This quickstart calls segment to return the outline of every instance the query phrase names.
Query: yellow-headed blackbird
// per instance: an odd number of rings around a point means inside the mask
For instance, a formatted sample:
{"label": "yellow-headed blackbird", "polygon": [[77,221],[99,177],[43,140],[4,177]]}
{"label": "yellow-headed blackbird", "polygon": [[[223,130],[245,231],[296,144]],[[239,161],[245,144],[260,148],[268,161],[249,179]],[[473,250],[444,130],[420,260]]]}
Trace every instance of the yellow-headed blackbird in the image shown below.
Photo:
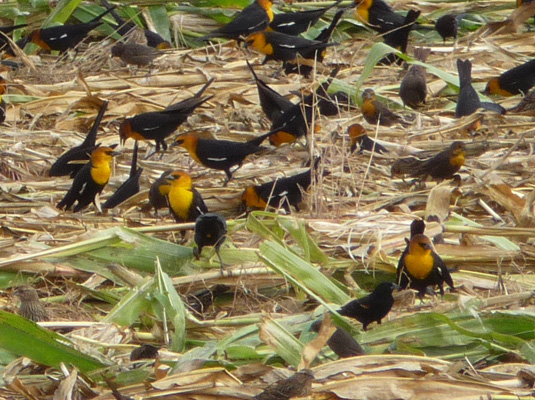
{"label": "yellow-headed blackbird", "polygon": [[503,96],[511,96],[519,94],[525,95],[535,84],[535,58],[523,64],[506,71],[499,76],[491,78],[488,83],[484,92],[486,94],[491,94]]}
{"label": "yellow-headed blackbird", "polygon": [[471,71],[472,65],[470,61],[458,59],[457,63],[460,85],[460,90],[455,112],[455,118],[458,118],[472,114],[482,106],[478,95],[471,83]]}
{"label": "yellow-headed blackbird", "polygon": [[374,125],[378,123],[383,126],[391,126],[397,123],[404,125],[409,125],[398,115],[393,112],[384,104],[377,100],[375,92],[371,89],[366,89],[362,94],[362,100],[361,111],[365,120],[369,123]]}
{"label": "yellow-headed blackbird", "polygon": [[312,384],[314,377],[311,370],[307,369],[302,369],[291,377],[270,385],[261,393],[253,397],[254,400],[288,400],[295,397],[307,397],[311,392]]}
{"label": "yellow-headed blackbird", "polygon": [[320,18],[329,10],[339,4],[343,0],[338,0],[330,6],[320,9],[296,12],[291,12],[275,14],[273,20],[269,26],[272,30],[289,35],[296,36],[308,30],[312,26],[317,23]]}
{"label": "yellow-headed blackbird", "polygon": [[89,205],[90,203],[95,201],[95,197],[100,194],[108,182],[111,174],[111,163],[114,156],[118,154],[112,147],[97,147],[91,154],[90,162],[84,165],[82,169],[77,174],[74,179],[71,187],[62,200],[57,204],[57,208],[69,210],[76,201],[77,203],[74,208],[74,212],[80,211]]}
{"label": "yellow-headed blackbird", "polygon": [[395,13],[389,5],[382,0],[354,0],[357,7],[355,13],[355,18],[367,25],[381,34],[391,31],[403,25],[404,21],[404,17],[402,15]]}
{"label": "yellow-headed blackbird", "polygon": [[213,37],[218,37],[232,39],[239,39],[243,36],[245,37],[254,32],[266,30],[274,18],[274,14],[271,8],[273,4],[273,0],[255,0],[252,4],[243,9],[236,17],[233,21],[209,34],[201,38],[201,40],[206,40]]}
{"label": "yellow-headed blackbird", "polygon": [[[113,8],[106,0],[101,0],[101,4],[107,9],[110,10],[110,13],[116,21],[118,25],[117,32],[122,36],[128,35],[131,31],[137,28],[136,24],[132,22],[127,22],[119,16],[117,12]],[[147,46],[155,48],[162,50],[171,48],[171,44],[158,34],[147,29],[144,29],[144,34],[147,41]]]}
{"label": "yellow-headed blackbird", "polygon": [[45,307],[43,303],[39,298],[36,290],[32,287],[28,285],[24,285],[19,287],[15,290],[15,295],[20,298],[21,303],[19,307],[18,314],[25,318],[35,322],[44,321],[48,321],[48,314]]}
{"label": "yellow-headed blackbird", "polygon": [[145,359],[154,359],[158,358],[159,354],[158,348],[152,345],[148,344],[143,344],[131,351],[130,357],[130,361],[135,361]]}
{"label": "yellow-headed blackbird", "polygon": [[362,298],[354,300],[346,304],[338,311],[340,315],[347,316],[355,319],[363,324],[363,330],[366,331],[369,324],[375,321],[379,324],[381,324],[381,320],[389,313],[394,303],[394,299],[392,295],[393,290],[398,289],[397,285],[391,282],[382,282],[376,287],[372,293]]}
{"label": "yellow-headed blackbird", "polygon": [[202,315],[213,303],[216,298],[224,294],[230,290],[230,286],[219,284],[210,288],[199,291],[195,293],[188,294],[186,298],[186,304],[190,310]]}
{"label": "yellow-headed blackbird", "polygon": [[313,174],[317,168],[320,158],[315,161],[314,167],[302,173],[268,182],[261,185],[251,186],[246,188],[241,197],[241,202],[238,212],[245,212],[248,208],[261,209],[265,209],[268,205],[275,208],[280,207],[290,213],[290,207],[294,206],[297,211],[299,211],[299,205],[302,201],[302,193],[307,190],[311,184]]}
{"label": "yellow-headed blackbird", "polygon": [[517,105],[508,110],[509,112],[518,113],[526,113],[532,116],[535,112],[535,89],[533,89],[524,97],[521,100]]}
{"label": "yellow-headed blackbird", "polygon": [[201,195],[193,186],[191,177],[186,173],[182,171],[174,171],[166,178],[170,183],[170,190],[168,194],[168,198],[169,210],[177,222],[194,222],[199,215],[209,212]]}
{"label": "yellow-headed blackbird", "polygon": [[399,282],[402,289],[409,287],[418,291],[420,299],[424,297],[428,286],[438,286],[441,295],[444,295],[443,282],[447,283],[454,290],[453,280],[445,264],[438,254],[433,251],[433,247],[429,238],[422,234],[416,234],[411,239],[408,246],[408,252],[403,254],[398,263],[397,272]]}
{"label": "yellow-headed blackbird", "polygon": [[139,181],[141,175],[143,171],[143,168],[138,168],[137,163],[138,148],[138,144],[136,141],[134,148],[131,164],[131,167],[129,177],[114,193],[102,206],[103,209],[110,209],[115,207],[122,203],[139,192],[140,188]]}
{"label": "yellow-headed blackbird", "polygon": [[[427,93],[426,74],[426,69],[419,65],[411,65],[407,73],[402,80],[399,91],[399,95],[405,105],[415,109],[426,103],[425,102]],[[428,48],[415,48],[414,53],[414,57],[421,62],[425,62],[430,51]]]}
{"label": "yellow-headed blackbird", "polygon": [[445,44],[447,37],[452,37],[455,41],[457,36],[458,30],[458,25],[459,19],[461,19],[464,14],[458,15],[450,14],[446,14],[436,20],[435,25],[436,30],[443,39]]}
{"label": "yellow-headed blackbird", "polygon": [[90,31],[102,24],[101,18],[112,10],[108,10],[86,23],[81,23],[43,28],[31,32],[28,39],[33,43],[44,49],[49,51],[53,50],[62,52],[75,47],[86,38]]}
{"label": "yellow-headed blackbird", "polygon": [[136,140],[154,140],[156,145],[155,151],[158,152],[161,146],[164,151],[168,149],[165,139],[175,131],[194,111],[199,106],[214,96],[200,97],[203,93],[213,81],[213,77],[193,96],[172,105],[162,111],[139,114],[133,117],[125,119],[121,124],[119,132],[122,144],[129,138]]}
{"label": "yellow-headed blackbird", "polygon": [[275,120],[282,114],[286,112],[295,105],[294,103],[284,97],[268,86],[265,82],[258,78],[258,77],[250,63],[247,60],[247,64],[253,75],[256,83],[261,107],[268,119],[273,122]]}
{"label": "yellow-headed blackbird", "polygon": [[128,64],[139,66],[145,66],[150,65],[155,58],[159,56],[158,50],[152,47],[139,44],[131,43],[117,43],[112,47],[111,52],[113,57],[118,57],[124,62]]}
{"label": "yellow-headed blackbird", "polygon": [[194,242],[198,246],[194,248],[194,256],[198,259],[204,246],[214,246],[215,250],[220,262],[221,268],[222,270],[224,265],[220,253],[220,247],[226,239],[227,229],[226,221],[224,217],[215,213],[206,213],[196,218],[195,225]]}
{"label": "yellow-headed blackbird", "polygon": [[[410,32],[420,14],[420,11],[413,10],[409,10],[401,26],[397,27],[392,31],[384,34],[384,43],[403,53],[406,53],[408,42]],[[394,53],[389,54],[379,61],[379,64],[386,65],[396,64],[401,65],[404,60]]]}
{"label": "yellow-headed blackbird", "polygon": [[353,124],[348,127],[348,133],[350,137],[351,143],[350,150],[352,154],[359,146],[359,152],[362,152],[364,150],[371,152],[375,152],[383,154],[389,151],[381,145],[376,142],[372,139],[368,137],[364,128],[359,124]]}
{"label": "yellow-headed blackbird", "polygon": [[61,176],[68,175],[73,179],[80,170],[81,170],[87,161],[89,161],[91,153],[97,146],[96,141],[98,129],[105,112],[108,106],[108,101],[104,101],[90,130],[81,144],[72,148],[63,154],[54,162],[49,171],[49,176]]}
{"label": "yellow-headed blackbird", "polygon": [[[357,356],[366,354],[364,350],[360,345],[354,338],[354,337],[347,332],[343,328],[336,327],[336,329],[327,342],[327,344],[334,353],[341,358],[345,358]],[[322,320],[317,320],[311,325],[311,329],[315,332],[319,332],[322,322]]]}
{"label": "yellow-headed blackbird", "polygon": [[424,180],[429,176],[438,180],[449,179],[453,177],[465,163],[466,151],[464,143],[459,141],[451,143],[449,148],[439,153],[433,157],[427,160],[418,160],[412,157],[406,162],[402,161],[407,159],[397,160],[392,166],[392,175],[402,174],[406,174],[413,177],[420,177]]}
{"label": "yellow-headed blackbird", "polygon": [[327,47],[334,45],[334,43],[328,43],[311,40],[300,37],[288,35],[279,32],[259,31],[249,35],[245,41],[246,45],[265,55],[264,63],[270,60],[287,61],[295,61],[299,55],[305,59],[317,59],[317,56]]}
{"label": "yellow-headed blackbird", "polygon": [[[20,24],[18,25],[8,26],[4,26],[0,27],[0,32],[1,32],[6,35],[17,29],[22,28],[27,26],[27,24]],[[8,45],[8,42],[3,35],[0,34],[0,49],[1,51],[4,47],[4,46]]]}
{"label": "yellow-headed blackbird", "polygon": [[[333,32],[344,13],[346,9],[341,9],[336,13],[331,22],[329,26],[323,29],[314,40],[318,42],[328,43],[331,38]],[[296,62],[284,62],[283,64],[284,72],[288,75],[293,73],[297,73],[303,76],[309,76],[312,71],[313,71],[313,67],[308,65],[300,65],[300,63]],[[318,63],[322,63],[326,55],[326,49],[322,50],[323,51],[318,52],[315,58]]]}
{"label": "yellow-headed blackbird", "polygon": [[158,179],[153,182],[149,191],[149,201],[150,205],[154,208],[156,215],[159,209],[168,207],[168,202],[167,197],[169,193],[171,187],[170,183],[167,179],[167,176],[174,172],[171,170],[165,170]]}
{"label": "yellow-headed blackbird", "polygon": [[[205,167],[225,171],[227,178],[224,185],[228,183],[232,177],[233,173],[240,168],[244,160],[248,155],[257,153],[265,148],[253,143],[256,141],[248,142],[235,142],[226,140],[202,139],[191,134],[184,134],[178,136],[174,145],[185,148],[194,160]],[[231,171],[232,166],[238,166],[235,170]]]}
{"label": "yellow-headed blackbird", "polygon": [[2,96],[6,91],[6,83],[5,79],[1,76],[0,77],[0,124],[4,122],[6,118],[6,104],[2,97]]}

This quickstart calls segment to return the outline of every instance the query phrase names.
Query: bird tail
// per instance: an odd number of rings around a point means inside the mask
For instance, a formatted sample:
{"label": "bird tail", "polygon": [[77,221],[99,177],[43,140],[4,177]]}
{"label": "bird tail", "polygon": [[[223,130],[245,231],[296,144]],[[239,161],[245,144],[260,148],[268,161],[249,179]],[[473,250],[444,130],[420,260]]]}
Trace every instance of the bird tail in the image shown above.
{"label": "bird tail", "polygon": [[215,78],[211,78],[194,96],[195,97],[200,97],[209,86],[214,82]]}
{"label": "bird tail", "polygon": [[113,11],[116,7],[117,6],[112,6],[112,7],[106,10],[106,11],[99,15],[94,18],[87,23],[94,23],[99,21],[107,14]]}
{"label": "bird tail", "polygon": [[[323,29],[315,39],[317,41],[324,42],[326,43],[331,37],[333,32],[345,11],[347,10],[345,9],[340,9],[335,15],[329,26]],[[330,7],[333,7],[341,1],[342,0],[338,1]]]}
{"label": "bird tail", "polygon": [[457,59],[457,65],[459,77],[460,87],[462,87],[467,86],[471,84],[471,73],[472,65],[470,61],[469,60],[465,60]]}
{"label": "bird tail", "polygon": [[83,142],[82,147],[94,146],[96,142],[97,133],[102,119],[107,108],[109,103],[108,101],[104,101],[90,130]]}

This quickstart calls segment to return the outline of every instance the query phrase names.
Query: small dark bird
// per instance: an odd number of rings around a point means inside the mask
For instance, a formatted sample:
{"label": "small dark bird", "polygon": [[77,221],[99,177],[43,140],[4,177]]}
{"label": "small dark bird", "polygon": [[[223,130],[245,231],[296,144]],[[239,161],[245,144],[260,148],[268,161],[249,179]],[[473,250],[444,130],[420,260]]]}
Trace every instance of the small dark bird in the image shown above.
{"label": "small dark bird", "polygon": [[269,26],[272,30],[289,35],[296,36],[307,31],[312,26],[317,23],[322,16],[329,10],[339,4],[343,0],[338,0],[330,6],[324,8],[297,12],[290,12],[275,14],[273,20]]}
{"label": "small dark bird", "polygon": [[482,106],[478,95],[471,83],[471,73],[472,65],[470,61],[458,59],[457,63],[460,85],[460,90],[455,112],[455,118],[458,118],[472,114]]}
{"label": "small dark bird", "polygon": [[20,299],[21,303],[19,307],[18,314],[25,318],[35,322],[48,321],[48,314],[43,303],[39,298],[36,290],[32,287],[28,285],[18,286],[14,293]]}
{"label": "small dark bird", "polygon": [[[384,34],[384,43],[405,54],[407,50],[409,35],[420,14],[420,10],[409,10],[403,22],[403,24],[392,31]],[[395,64],[400,65],[405,61],[394,53],[389,54],[379,61],[379,64],[384,65],[390,65]]]}
{"label": "small dark bird", "polygon": [[456,40],[458,29],[459,18],[462,18],[462,16],[451,14],[446,14],[436,20],[435,25],[436,30],[443,39],[445,44],[447,38],[451,37]]}
{"label": "small dark bird", "polygon": [[394,303],[394,299],[392,295],[393,290],[398,289],[397,285],[391,282],[382,282],[376,287],[372,293],[362,298],[354,300],[346,304],[338,311],[340,315],[347,316],[355,319],[363,324],[363,330],[366,331],[369,324],[375,321],[379,324],[381,324],[381,320],[389,313]]}
{"label": "small dark bird", "polygon": [[276,208],[280,207],[289,212],[292,205],[299,212],[299,204],[302,202],[303,192],[307,191],[311,183],[313,174],[314,174],[320,160],[319,157],[315,162],[314,167],[302,173],[268,182],[261,185],[247,187],[244,191],[241,197],[241,202],[238,212],[245,212],[248,208],[259,209],[265,209],[268,205]]}
{"label": "small dark bird", "polygon": [[209,34],[201,38],[201,40],[207,40],[213,37],[216,37],[232,39],[239,39],[247,36],[254,32],[266,30],[274,18],[274,14],[271,8],[273,4],[273,0],[254,0],[254,2],[242,10],[233,21]]}
{"label": "small dark bird", "polygon": [[312,383],[314,379],[312,372],[308,369],[303,369],[296,373],[291,377],[270,385],[261,393],[252,398],[256,400],[288,400],[295,397],[306,397],[311,393]]}
{"label": "small dark bird", "polygon": [[354,124],[348,127],[348,133],[351,139],[351,143],[350,152],[352,153],[356,150],[358,145],[359,149],[359,153],[365,150],[371,152],[376,152],[382,154],[389,152],[386,148],[376,142],[372,139],[368,137],[364,128],[359,124]]}
{"label": "small dark bird", "polygon": [[[127,35],[133,30],[137,28],[136,24],[132,22],[127,22],[119,16],[112,6],[105,0],[101,0],[101,4],[110,11],[110,13],[116,21],[118,25],[116,29],[119,34],[123,37]],[[147,29],[143,29],[145,37],[147,42],[147,46],[161,50],[167,49],[171,49],[171,44],[158,34]]]}
{"label": "small dark bird", "polygon": [[151,65],[154,59],[160,55],[159,51],[152,47],[139,44],[131,43],[116,43],[111,50],[113,57],[118,57],[125,63],[142,67],[144,66]]}
{"label": "small dark bird", "polygon": [[79,145],[74,147],[63,154],[54,162],[49,171],[49,176],[61,176],[68,175],[73,179],[77,174],[90,159],[90,156],[93,150],[97,147],[96,140],[98,129],[108,106],[108,101],[104,101],[89,132],[87,134],[83,142]]}
{"label": "small dark bird", "polygon": [[[357,356],[366,354],[364,350],[360,345],[354,338],[354,337],[347,332],[343,328],[336,327],[336,329],[327,342],[327,344],[332,351],[340,358],[345,358]],[[319,332],[322,322],[322,320],[317,320],[311,325],[311,329],[315,332]]]}
{"label": "small dark bird", "polygon": [[[420,65],[413,64],[409,68],[401,83],[399,91],[399,95],[406,106],[416,109],[425,103],[427,92],[426,69]],[[425,62],[430,52],[430,48],[415,48],[414,52],[414,56],[418,61]]]}
{"label": "small dark bird", "polygon": [[135,361],[145,359],[156,359],[159,355],[158,348],[152,345],[148,344],[144,344],[138,347],[137,347],[133,350],[132,351],[130,357],[130,361]]}
{"label": "small dark bird", "polygon": [[154,140],[156,147],[155,152],[159,151],[161,146],[165,152],[168,148],[165,139],[175,131],[195,110],[198,107],[214,96],[202,97],[203,93],[213,81],[213,77],[193,96],[174,104],[159,112],[150,112],[139,114],[133,117],[125,119],[120,125],[119,134],[123,145],[129,137],[135,140]]}
{"label": "small dark bird", "polygon": [[208,289],[204,289],[198,292],[192,294],[188,294],[186,301],[186,305],[192,310],[201,315],[212,305],[214,300],[218,297],[229,291],[230,287],[222,284],[218,284]]}
{"label": "small dark bird", "polygon": [[220,247],[226,239],[227,230],[227,226],[225,218],[218,214],[214,213],[205,213],[205,214],[198,216],[195,222],[195,229],[194,240],[197,247],[195,247],[193,253],[198,260],[204,246],[214,246],[215,251],[219,259],[222,271],[224,266],[220,253]]}
{"label": "small dark bird", "polygon": [[170,183],[167,179],[167,176],[171,174],[174,170],[165,170],[158,179],[153,182],[149,191],[149,203],[154,209],[156,215],[158,210],[162,208],[168,208],[168,203],[167,196],[169,193],[171,187]]}
{"label": "small dark bird", "polygon": [[504,72],[500,76],[491,78],[487,84],[484,93],[509,97],[518,94],[526,95],[535,85],[535,59],[534,59]]}
{"label": "small dark bird", "polygon": [[73,212],[79,212],[93,202],[94,203],[97,195],[100,194],[108,182],[111,174],[111,164],[113,157],[119,153],[114,151],[113,147],[97,147],[91,154],[90,160],[78,173],[74,179],[71,187],[64,197],[57,205],[57,209],[64,209],[68,210],[77,202]]}
{"label": "small dark bird", "polygon": [[336,44],[328,43],[306,39],[301,37],[283,34],[284,33],[265,31],[259,31],[249,35],[245,41],[246,46],[250,46],[255,50],[265,55],[264,63],[270,60],[287,61],[295,61],[299,55],[302,59],[315,60],[319,54],[328,47]]}
{"label": "small dark bird", "polygon": [[[235,142],[226,140],[202,139],[192,134],[183,134],[178,136],[173,146],[179,146],[187,150],[191,157],[198,163],[208,168],[216,169],[225,171],[227,178],[224,184],[225,187],[231,179],[234,172],[240,168],[245,158],[249,155],[257,153],[265,148],[256,144],[255,138],[250,142]],[[236,170],[230,171],[233,166],[237,166]]]}
{"label": "small dark bird", "polygon": [[388,127],[398,123],[405,126],[409,125],[398,115],[393,112],[384,104],[377,100],[374,90],[370,89],[366,89],[362,94],[362,100],[361,111],[366,121],[375,126],[379,121],[379,125],[386,126]]}
{"label": "small dark bird", "polygon": [[169,182],[171,187],[167,196],[168,198],[169,210],[177,222],[194,222],[200,214],[208,213],[208,210],[201,195],[193,186],[191,177],[186,173],[182,171],[174,171],[166,178]]}
{"label": "small dark bird", "polygon": [[402,289],[409,287],[418,291],[420,299],[424,297],[428,286],[438,286],[441,295],[444,296],[443,282],[447,283],[454,290],[453,280],[445,264],[438,254],[434,252],[433,247],[429,238],[422,234],[415,234],[408,243],[408,252],[402,254],[398,264],[397,271],[398,280]]}
{"label": "small dark bird", "polygon": [[111,209],[119,205],[125,201],[139,192],[140,190],[139,180],[143,171],[143,168],[138,168],[137,163],[138,146],[138,142],[136,141],[134,148],[132,159],[130,172],[129,177],[114,193],[102,206],[103,209]]}
{"label": "small dark bird", "polygon": [[64,52],[71,48],[75,47],[86,38],[90,31],[102,24],[101,18],[112,10],[108,10],[86,23],[81,23],[43,28],[31,32],[29,36],[29,41],[48,51],[55,51]]}
{"label": "small dark bird", "polygon": [[433,157],[427,160],[419,160],[413,157],[406,159],[400,159],[394,162],[392,166],[392,175],[408,175],[414,177],[421,177],[423,181],[429,176],[439,181],[452,178],[460,169],[464,165],[466,156],[466,149],[463,142],[457,141],[451,144],[447,149],[439,153]]}
{"label": "small dark bird", "polygon": [[354,0],[356,5],[355,16],[354,18],[375,30],[379,33],[382,34],[389,32],[403,25],[405,19],[402,15],[395,13],[389,5],[382,0]]}

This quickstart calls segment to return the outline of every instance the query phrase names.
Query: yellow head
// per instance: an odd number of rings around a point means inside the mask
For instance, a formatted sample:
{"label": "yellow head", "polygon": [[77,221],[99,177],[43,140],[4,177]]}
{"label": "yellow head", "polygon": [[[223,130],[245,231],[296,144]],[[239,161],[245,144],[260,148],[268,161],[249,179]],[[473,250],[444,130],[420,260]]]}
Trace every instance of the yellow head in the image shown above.
{"label": "yellow head", "polygon": [[272,45],[268,41],[266,34],[267,33],[263,31],[258,31],[260,32],[255,32],[249,35],[245,41],[245,45],[253,48],[253,49],[266,55],[272,55],[274,50]]}
{"label": "yellow head", "polygon": [[487,94],[492,94],[507,97],[513,96],[513,94],[506,90],[501,88],[500,82],[498,77],[494,77],[489,80],[485,89],[484,93]]}

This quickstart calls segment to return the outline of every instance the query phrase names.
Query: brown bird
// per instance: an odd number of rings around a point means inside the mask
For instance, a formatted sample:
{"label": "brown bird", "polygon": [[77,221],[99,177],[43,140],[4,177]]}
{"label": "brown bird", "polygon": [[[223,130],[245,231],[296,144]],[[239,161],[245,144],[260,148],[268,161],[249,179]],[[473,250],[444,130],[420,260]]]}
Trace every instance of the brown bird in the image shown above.
{"label": "brown bird", "polygon": [[351,139],[351,143],[350,152],[352,153],[356,150],[358,145],[359,149],[359,153],[364,150],[372,152],[374,151],[381,154],[388,152],[388,150],[367,136],[365,129],[359,124],[354,124],[348,127],[348,133]]}
{"label": "brown bird", "polygon": [[[328,340],[327,344],[334,353],[341,358],[345,358],[357,356],[366,354],[364,350],[360,345],[354,338],[354,337],[347,332],[343,328],[336,327],[335,331]],[[315,332],[319,332],[322,322],[322,320],[317,320],[311,325],[311,329]]]}
{"label": "brown bird", "polygon": [[458,59],[457,64],[460,86],[460,90],[455,112],[455,118],[458,118],[472,114],[481,107],[481,102],[477,93],[472,85],[471,76],[472,65],[470,61]]}
{"label": "brown bird", "polygon": [[39,298],[36,290],[32,287],[28,285],[24,285],[16,288],[15,295],[19,298],[21,302],[18,313],[21,316],[35,322],[44,321],[48,321],[48,314],[45,308],[43,302]]}
{"label": "brown bird", "polygon": [[[426,73],[426,69],[420,65],[412,64],[407,73],[400,84],[399,95],[405,105],[415,109],[426,103],[425,102],[427,92]],[[414,56],[418,61],[425,62],[430,52],[430,48],[416,48],[414,51]]]}
{"label": "brown bird", "polygon": [[139,44],[131,43],[116,43],[111,50],[113,57],[118,57],[127,64],[135,65],[140,67],[145,66],[152,64],[153,60],[160,54],[158,50],[152,47]]}
{"label": "brown bird", "polygon": [[159,355],[158,348],[152,345],[148,344],[144,344],[132,350],[132,351],[130,355],[130,361],[135,361],[145,359],[154,359],[158,358]]}
{"label": "brown bird", "polygon": [[361,111],[366,121],[374,126],[378,123],[383,126],[391,126],[398,123],[407,126],[408,124],[398,115],[393,112],[384,104],[377,100],[374,90],[370,89],[366,89],[362,94],[363,101],[361,107]]}
{"label": "brown bird", "polygon": [[273,384],[268,387],[261,393],[255,396],[253,399],[258,400],[288,400],[294,397],[305,397],[309,395],[311,391],[312,384],[314,377],[311,370],[303,369],[295,374],[291,377]]}

